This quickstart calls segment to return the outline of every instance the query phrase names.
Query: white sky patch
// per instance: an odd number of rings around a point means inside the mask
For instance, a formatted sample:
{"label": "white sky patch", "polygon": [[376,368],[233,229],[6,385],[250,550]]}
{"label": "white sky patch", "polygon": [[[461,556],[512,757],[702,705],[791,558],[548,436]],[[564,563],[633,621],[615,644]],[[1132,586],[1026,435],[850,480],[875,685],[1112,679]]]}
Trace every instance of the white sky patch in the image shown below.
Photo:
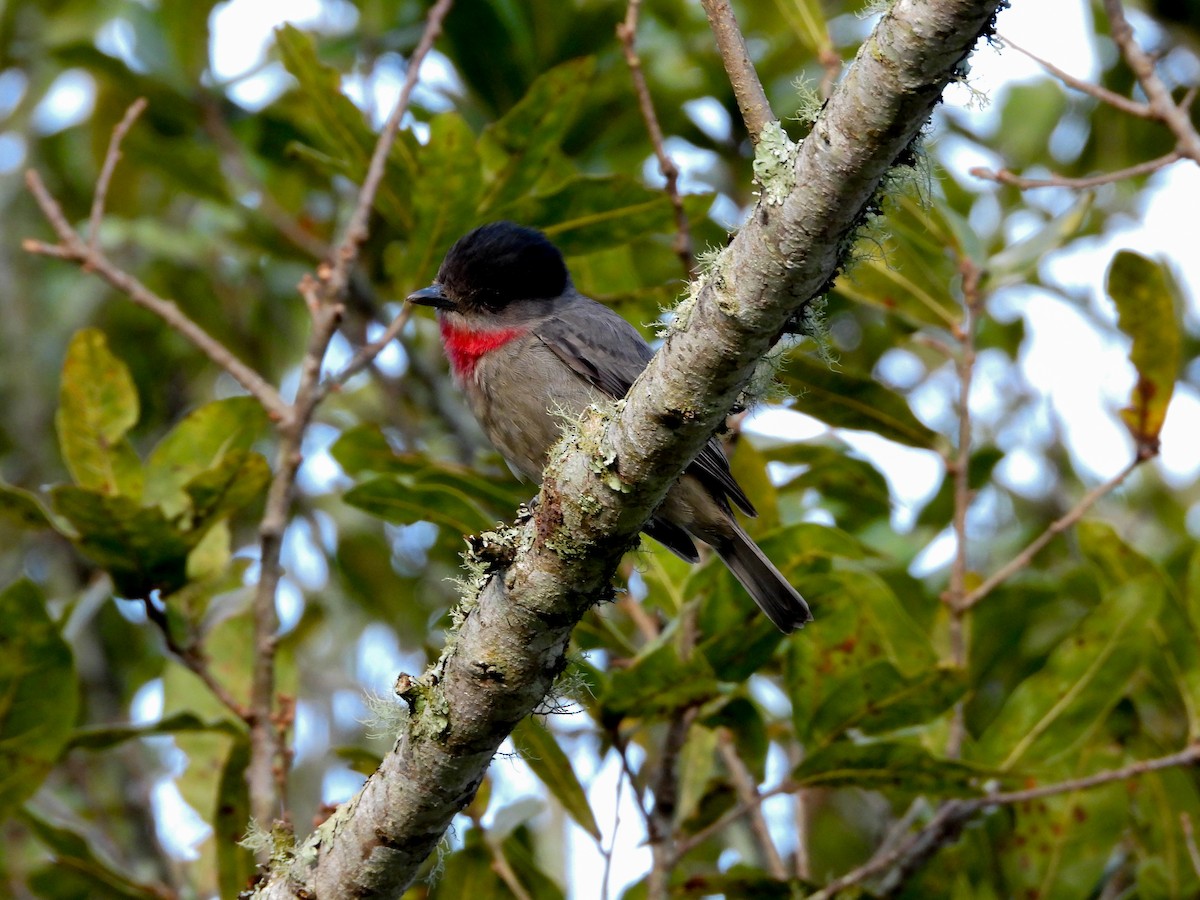
{"label": "white sky patch", "polygon": [[83,122],[91,116],[96,98],[96,84],[91,74],[81,69],[69,69],[58,75],[32,113],[31,124],[36,131],[42,134],[52,134]]}

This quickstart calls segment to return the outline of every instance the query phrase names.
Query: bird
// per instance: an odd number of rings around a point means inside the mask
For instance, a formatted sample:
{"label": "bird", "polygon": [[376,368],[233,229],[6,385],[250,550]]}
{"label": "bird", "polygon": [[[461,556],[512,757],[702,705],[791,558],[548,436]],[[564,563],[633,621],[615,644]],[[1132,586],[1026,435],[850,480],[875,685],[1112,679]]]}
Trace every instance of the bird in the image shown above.
{"label": "bird", "polygon": [[[454,379],[486,436],[521,479],[539,485],[550,449],[559,441],[566,419],[576,419],[593,403],[622,399],[654,354],[637,330],[616,312],[576,290],[560,250],[540,231],[505,220],[479,226],[456,241],[446,254],[432,284],[408,295],[409,302],[435,308],[442,342]],[[699,560],[694,538],[709,544],[777,629],[788,634],[813,619],[807,603],[747,534],[733,514],[732,506],[753,517],[756,510],[733,476],[722,447],[713,436],[667,494],[642,531],[693,564]]]}

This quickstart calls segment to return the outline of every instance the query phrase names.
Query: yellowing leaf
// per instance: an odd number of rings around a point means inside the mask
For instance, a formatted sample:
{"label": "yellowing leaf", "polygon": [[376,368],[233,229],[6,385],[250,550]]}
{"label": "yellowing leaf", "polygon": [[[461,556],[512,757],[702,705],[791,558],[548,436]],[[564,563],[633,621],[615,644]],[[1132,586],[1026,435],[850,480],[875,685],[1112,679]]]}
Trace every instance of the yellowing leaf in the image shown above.
{"label": "yellowing leaf", "polygon": [[1117,307],[1119,328],[1133,339],[1129,358],[1137,371],[1138,378],[1128,408],[1121,411],[1122,418],[1143,452],[1157,452],[1158,439],[1180,367],[1181,347],[1180,326],[1176,310],[1174,283],[1165,266],[1131,251],[1121,251],[1115,257],[1108,271],[1106,289]]}
{"label": "yellowing leaf", "polygon": [[138,398],[128,368],[109,351],[104,334],[97,329],[82,329],[72,338],[63,367],[56,423],[60,447],[66,466],[79,486],[111,495],[118,494],[138,498],[142,489],[141,462],[124,435],[138,422],[139,411]]}

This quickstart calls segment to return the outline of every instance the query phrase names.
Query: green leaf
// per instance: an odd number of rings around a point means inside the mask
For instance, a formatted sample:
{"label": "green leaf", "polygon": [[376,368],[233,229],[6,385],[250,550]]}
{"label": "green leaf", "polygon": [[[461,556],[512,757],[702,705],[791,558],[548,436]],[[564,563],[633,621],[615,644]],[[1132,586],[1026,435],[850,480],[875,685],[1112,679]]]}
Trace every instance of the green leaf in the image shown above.
{"label": "green leaf", "polygon": [[230,450],[248,450],[264,433],[269,423],[265,412],[257,401],[249,397],[235,397],[206,404],[190,413],[163,438],[150,454],[145,465],[145,482],[142,500],[145,505],[159,505],[169,518],[191,508],[185,485],[199,474],[217,465]]}
{"label": "green leaf", "polygon": [[1137,372],[1138,378],[1128,408],[1122,410],[1121,417],[1141,447],[1157,448],[1158,439],[1179,371],[1181,358],[1181,328],[1176,307],[1176,286],[1166,266],[1130,251],[1121,251],[1114,258],[1107,275],[1106,289],[1117,307],[1119,328],[1133,340],[1129,357]]}
{"label": "green leaf", "polygon": [[412,524],[419,521],[428,521],[461,534],[473,533],[494,523],[495,519],[475,502],[470,492],[457,485],[415,482],[410,484],[402,480],[385,476],[369,480],[351,489],[343,497],[345,502],[374,516],[396,524]]}
{"label": "green leaf", "polygon": [[528,488],[516,482],[482,476],[475,469],[434,459],[424,454],[398,453],[391,448],[382,432],[374,425],[361,425],[347,430],[331,447],[330,453],[351,478],[370,473],[392,476],[406,486],[434,485],[469,496],[474,503],[482,505],[494,516],[510,515],[528,496]]}
{"label": "green leaf", "polygon": [[955,760],[937,757],[917,744],[893,742],[878,742],[859,744],[841,741],[812,753],[793,772],[793,780],[803,787],[852,787],[863,790],[899,791],[905,794],[928,793],[943,797],[978,795],[982,790],[982,783],[996,773],[985,768]]}
{"label": "green leaf", "polygon": [[702,800],[708,791],[712,779],[716,772],[717,733],[714,729],[695,724],[687,732],[687,737],[679,756],[677,767],[679,783],[673,821],[678,825],[688,820],[699,808]]}
{"label": "green leaf", "polygon": [[240,843],[245,836],[251,817],[249,794],[246,773],[250,760],[250,741],[244,737],[233,743],[222,767],[217,792],[215,817],[212,821],[217,862],[219,893],[220,897],[238,897],[253,884],[258,869],[253,853]]}
{"label": "green leaf", "polygon": [[169,594],[186,583],[186,560],[194,542],[190,536],[178,530],[157,507],[143,508],[126,496],[110,496],[81,488],[63,485],[52,490],[54,509],[73,525],[79,536],[76,543],[81,552],[109,571],[119,592],[126,597],[143,598],[156,589]]}
{"label": "green leaf", "polygon": [[[479,141],[482,155],[489,170],[489,190],[478,205],[483,219],[505,218],[504,214],[495,212],[529,193],[542,177],[548,161],[556,153],[568,129],[579,113],[595,68],[594,58],[584,57],[562,64],[542,74],[530,86],[524,97],[508,111],[506,115],[485,130]],[[537,224],[530,220],[517,219],[525,224]]]}
{"label": "green leaf", "polygon": [[795,353],[787,359],[776,375],[796,397],[795,408],[832,426],[870,431],[908,446],[929,449],[935,448],[940,440],[937,434],[925,426],[915,417],[904,398],[873,379],[831,370],[826,364]]}
{"label": "green leaf", "polygon": [[198,474],[187,482],[184,489],[191,501],[193,512],[191,527],[193,545],[198,542],[201,533],[217,521],[243,508],[256,499],[266,487],[271,477],[269,465],[260,454],[234,449],[226,454],[217,465]]}
{"label": "green leaf", "polygon": [[549,728],[528,716],[512,731],[512,739],[523,759],[576,823],[596,839],[600,840],[601,834],[583,788],[575,774],[568,759]]}
{"label": "green leaf", "polygon": [[[1144,782],[1140,778],[1136,784],[1121,782],[1048,798],[1019,806],[1011,831],[996,843],[999,864],[1013,896],[1064,897],[1086,897],[1104,880],[1105,869],[1112,863],[1114,849],[1131,830],[1131,796],[1142,791]],[[1112,753],[1083,755],[1064,777],[1080,777],[1101,770],[1115,768],[1130,761]],[[1136,843],[1143,843],[1146,835],[1138,828]],[[1178,829],[1177,814],[1171,817],[1173,829]]]}
{"label": "green leaf", "polygon": [[1055,649],[1043,668],[1020,683],[979,740],[976,749],[978,758],[1009,770],[1022,763],[1047,763],[1077,750],[1123,696],[1149,650],[1148,632],[1162,601],[1163,589],[1155,578],[1137,578],[1112,591]]}
{"label": "green leaf", "polygon": [[351,769],[366,776],[373,775],[383,762],[380,754],[359,747],[345,746],[336,748],[332,751],[336,757],[346,762]]}
{"label": "green leaf", "polygon": [[414,224],[399,256],[388,255],[387,264],[401,295],[431,283],[450,244],[480,222],[475,211],[484,188],[477,136],[458,113],[445,113],[435,117],[430,124],[430,139],[420,152],[419,190],[412,197]]}
{"label": "green leaf", "polygon": [[[275,30],[276,44],[285,68],[297,81],[304,109],[296,118],[312,127],[324,145],[328,159],[340,168],[345,165],[345,174],[355,182],[363,181],[377,137],[367,125],[362,113],[343,93],[341,73],[319,61],[313,39],[289,24]],[[377,207],[392,226],[406,234],[412,227],[411,186],[418,183],[417,144],[413,135],[405,130],[397,134],[389,155],[386,174],[380,185],[376,200]],[[322,158],[318,153],[313,160]]]}
{"label": "green leaf", "polygon": [[542,229],[567,256],[581,255],[621,245],[644,235],[671,232],[674,227],[674,210],[666,193],[648,188],[638,181],[622,176],[582,177],[568,182],[549,194],[523,196],[495,213],[495,217],[510,219]]}
{"label": "green leaf", "polygon": [[826,692],[824,701],[815,711],[810,726],[811,739],[818,744],[826,744],[852,728],[866,734],[878,734],[923,724],[944,713],[965,693],[967,686],[964,672],[948,667],[936,667],[910,678],[903,677],[889,662],[877,661],[862,668],[840,682],[837,689]]}
{"label": "green leaf", "polygon": [[52,518],[52,514],[42,505],[41,501],[35,494],[20,488],[0,482],[0,518],[17,527],[31,530],[40,529],[59,528]]}
{"label": "green leaf", "polygon": [[[907,612],[889,586],[873,573],[836,570],[811,576],[804,581],[805,594],[815,611],[816,621],[806,628],[802,639],[787,642],[787,683],[793,706],[793,723],[799,740],[815,739],[809,732],[818,726],[831,738],[838,724],[855,717],[854,711],[861,697],[861,716],[868,719],[873,698],[862,695],[858,680],[873,664],[884,662],[896,671],[898,677],[883,680],[880,669],[875,672],[880,699],[896,692],[898,703],[906,698],[901,684],[926,678],[939,662],[928,637]],[[842,693],[853,699],[848,708],[840,705]],[[819,712],[827,704],[832,704],[827,712]]]}
{"label": "green leaf", "polygon": [[648,717],[698,703],[717,695],[719,687],[716,675],[702,654],[694,652],[685,660],[680,657],[675,640],[668,633],[643,650],[629,667],[614,671],[600,700],[605,715]]}
{"label": "green leaf", "polygon": [[1018,242],[1008,246],[988,259],[984,268],[985,274],[980,287],[981,294],[987,295],[1012,284],[1029,282],[1047,255],[1061,248],[1078,235],[1087,220],[1093,204],[1094,193],[1083,193],[1073,206],[1056,216],[1032,234]]}
{"label": "green leaf", "polygon": [[[56,864],[52,869],[43,870],[30,879],[34,885],[47,887],[51,893],[38,892],[38,896],[75,897],[84,896],[98,900],[159,900],[165,895],[162,888],[141,885],[98,852],[84,836],[69,828],[55,824],[27,807],[21,814],[21,820],[52,853]],[[67,881],[75,883],[74,890],[60,893],[64,887],[64,874],[68,875]],[[82,889],[87,893],[76,893]]]}
{"label": "green leaf", "polygon": [[911,327],[934,326],[954,330],[962,320],[962,304],[949,290],[958,277],[957,262],[966,252],[955,230],[946,219],[940,200],[928,205],[905,195],[888,209],[886,223],[887,233],[869,258],[858,263],[837,281],[835,291],[848,299],[900,317]]}
{"label": "green leaf", "polygon": [[68,747],[95,751],[108,749],[126,741],[159,735],[192,732],[219,732],[233,736],[244,734],[244,729],[227,719],[207,721],[191,712],[183,711],[147,725],[116,725],[94,726],[77,729],[70,736]]}
{"label": "green leaf", "polygon": [[139,411],[138,398],[128,368],[109,351],[104,334],[96,329],[82,329],[72,337],[63,366],[56,423],[61,453],[74,480],[81,487],[106,493],[139,497],[142,489],[141,465],[136,453],[124,435],[138,422]]}
{"label": "green leaf", "polygon": [[35,792],[65,748],[74,724],[78,695],[72,652],[47,612],[43,595],[32,582],[21,580],[0,593],[0,821]]}

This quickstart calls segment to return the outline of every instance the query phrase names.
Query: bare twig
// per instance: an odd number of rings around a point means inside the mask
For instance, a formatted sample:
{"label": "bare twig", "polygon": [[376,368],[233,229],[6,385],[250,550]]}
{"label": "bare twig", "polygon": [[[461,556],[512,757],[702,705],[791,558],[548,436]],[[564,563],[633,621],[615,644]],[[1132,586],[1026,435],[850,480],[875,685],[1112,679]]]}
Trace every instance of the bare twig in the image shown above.
{"label": "bare twig", "polygon": [[1186,812],[1180,812],[1180,823],[1191,864],[1195,873],[1200,877],[1200,850],[1197,846],[1191,818]]}
{"label": "bare twig", "polygon": [[114,127],[94,192],[88,227],[88,248],[94,254],[98,245],[99,230],[105,207],[109,185],[117,163],[121,156],[120,147],[125,137],[136,120],[146,108],[147,102],[145,98],[138,98],[126,111],[120,122]]}
{"label": "bare twig", "polygon": [[977,808],[999,805],[1014,805],[1058,795],[1080,791],[1170,768],[1200,764],[1200,741],[1174,754],[1135,762],[1118,769],[1103,771],[1092,775],[1019,791],[995,793],[986,797],[973,799],[969,802]]}
{"label": "bare twig", "polygon": [[621,822],[620,811],[621,793],[628,776],[627,771],[627,764],[623,764],[618,779],[613,806],[613,825],[609,845],[606,849],[601,843],[599,848],[604,861],[601,896],[601,900],[608,900],[609,896],[611,874],[614,851]]}
{"label": "bare twig", "polygon": [[1155,114],[1147,104],[1133,100],[1099,85],[1073,76],[1048,61],[1017,45],[1006,37],[998,36],[1004,47],[1009,47],[1031,59],[1066,85],[1103,103],[1135,117],[1150,119],[1155,118]]}
{"label": "bare twig", "polygon": [[178,643],[171,631],[168,619],[164,611],[159,609],[150,598],[144,598],[143,602],[148,620],[156,626],[162,634],[167,649],[190,671],[198,677],[219,701],[241,720],[248,721],[249,713],[246,707],[234,698],[218,680],[209,668],[207,658],[202,649],[197,645],[185,646]]}
{"label": "bare twig", "polygon": [[776,119],[748,53],[746,44],[728,0],[701,0],[719,51],[752,143],[757,144],[765,126]]}
{"label": "bare twig", "polygon": [[[669,720],[658,769],[653,783],[654,805],[648,816],[648,838],[652,852],[652,866],[647,881],[647,897],[651,900],[666,900],[671,873],[680,859],[677,843],[675,820],[678,796],[678,761],[697,713],[696,707],[688,706],[674,710]],[[692,603],[682,610],[679,622],[679,654],[686,662],[695,650],[697,632],[697,607]]]}
{"label": "bare twig", "polygon": [[112,264],[100,250],[89,247],[66,219],[60,207],[45,187],[36,171],[30,169],[26,174],[26,182],[37,203],[59,237],[60,244],[54,245],[31,239],[23,241],[23,248],[28,252],[78,262],[85,270],[93,271],[137,305],[151,312],[181,334],[217,365],[226,371],[260,402],[270,415],[277,420],[287,416],[288,407],[275,389],[257,372],[242,362],[223,344],[214,338],[169,300],[160,297],[138,280]]}
{"label": "bare twig", "polygon": [[942,804],[930,822],[906,841],[883,852],[878,852],[864,864],[825,886],[822,890],[810,896],[809,900],[828,900],[840,892],[886,872],[886,888],[895,890],[935,852],[955,839],[967,821],[982,810],[1002,805],[1016,805],[1053,796],[1077,792],[1136,777],[1150,772],[1200,763],[1200,742],[1174,754],[1137,762],[1121,768],[1026,790],[997,793],[984,797],[948,801]]}
{"label": "bare twig", "polygon": [[1134,37],[1133,31],[1126,18],[1121,0],[1104,0],[1104,6],[1110,21],[1112,38],[1146,95],[1148,105],[1154,116],[1170,129],[1177,142],[1177,149],[1180,154],[1200,164],[1200,135],[1193,126],[1185,107],[1174,102],[1168,89],[1156,72],[1154,59],[1139,46]]}
{"label": "bare twig", "polygon": [[985,597],[998,586],[1030,563],[1035,556],[1056,536],[1064,531],[1076,522],[1099,500],[1124,482],[1135,469],[1144,461],[1145,457],[1140,455],[1112,478],[1088,492],[1071,510],[1051,524],[1021,552],[961,599],[959,605],[961,609],[969,609]]}
{"label": "bare twig", "polygon": [[506,858],[502,848],[499,844],[488,841],[492,857],[492,869],[504,883],[512,896],[518,900],[532,900],[531,896],[522,884]]}
{"label": "bare twig", "polygon": [[759,806],[768,799],[777,795],[795,792],[800,787],[794,782],[786,780],[775,787],[764,790],[760,790],[755,798],[749,798],[740,802],[714,821],[692,834],[680,839],[677,844],[677,853],[680,858],[729,825]]}
{"label": "bare twig", "polygon": [[[970,396],[976,358],[976,327],[981,305],[979,286],[982,271],[964,256],[958,265],[962,276],[964,321],[956,336],[960,344],[960,351],[955,360],[959,380],[958,417],[958,446],[952,464],[954,506],[952,527],[956,538],[956,548],[951,570],[949,588],[944,598],[950,612],[949,635],[953,660],[957,667],[964,669],[968,661],[961,599],[965,593],[968,550],[967,541],[967,515],[971,499],[969,477],[972,431]],[[947,753],[952,759],[959,754],[965,731],[963,706],[960,701],[955,707],[947,743]]]}
{"label": "bare twig", "polygon": [[771,835],[758,798],[759,794],[758,787],[749,770],[738,754],[733,736],[726,727],[718,730],[718,751],[729,773],[739,800],[746,806],[749,825],[763,855],[767,870],[772,877],[780,881],[786,881],[788,877],[787,870]]}
{"label": "bare twig", "polygon": [[278,808],[274,772],[275,760],[282,755],[277,733],[271,724],[275,677],[274,668],[277,630],[276,593],[281,574],[280,561],[281,548],[294,493],[304,433],[322,396],[319,380],[322,361],[341,318],[351,270],[366,237],[369,214],[386,166],[386,161],[418,77],[420,66],[439,33],[453,0],[439,0],[428,12],[425,30],[410,59],[405,80],[398,99],[378,139],[351,216],[330,265],[318,267],[317,279],[307,275],[299,286],[314,320],[302,368],[295,402],[279,428],[280,440],[274,473],[260,527],[260,577],[254,604],[255,661],[251,687],[251,757],[247,772],[253,818],[266,827],[273,820]]}
{"label": "bare twig", "polygon": [[665,188],[675,213],[677,232],[674,248],[682,263],[686,277],[690,277],[695,266],[689,223],[678,188],[679,169],[665,149],[662,130],[658,120],[640,60],[635,48],[637,23],[641,0],[629,0],[625,20],[616,26],[616,32],[622,44],[625,57],[630,70],[642,117],[651,140],[659,165],[659,169],[665,180]]}
{"label": "bare twig", "polygon": [[399,312],[378,339],[363,345],[341,371],[323,381],[316,389],[317,403],[331,392],[345,384],[350,378],[372,365],[375,359],[401,332],[411,317],[413,309],[411,304],[405,303]]}
{"label": "bare twig", "polygon": [[421,64],[441,32],[444,19],[453,4],[453,0],[438,0],[427,14],[425,29],[409,60],[405,79],[397,102],[384,126],[374,151],[355,207],[333,261],[333,269],[328,280],[327,291],[330,296],[343,296],[350,269],[357,256],[358,250],[367,237],[368,219],[375,195],[385,172],[387,159],[418,79]]}
{"label": "bare twig", "polygon": [[1083,177],[1071,177],[1054,174],[1047,178],[1038,179],[1021,177],[1006,169],[995,171],[982,167],[976,167],[969,170],[969,174],[982,179],[1016,187],[1022,190],[1055,187],[1075,189],[1086,189],[1154,173],[1184,158],[1180,151],[1176,150],[1163,156],[1112,172]]}

